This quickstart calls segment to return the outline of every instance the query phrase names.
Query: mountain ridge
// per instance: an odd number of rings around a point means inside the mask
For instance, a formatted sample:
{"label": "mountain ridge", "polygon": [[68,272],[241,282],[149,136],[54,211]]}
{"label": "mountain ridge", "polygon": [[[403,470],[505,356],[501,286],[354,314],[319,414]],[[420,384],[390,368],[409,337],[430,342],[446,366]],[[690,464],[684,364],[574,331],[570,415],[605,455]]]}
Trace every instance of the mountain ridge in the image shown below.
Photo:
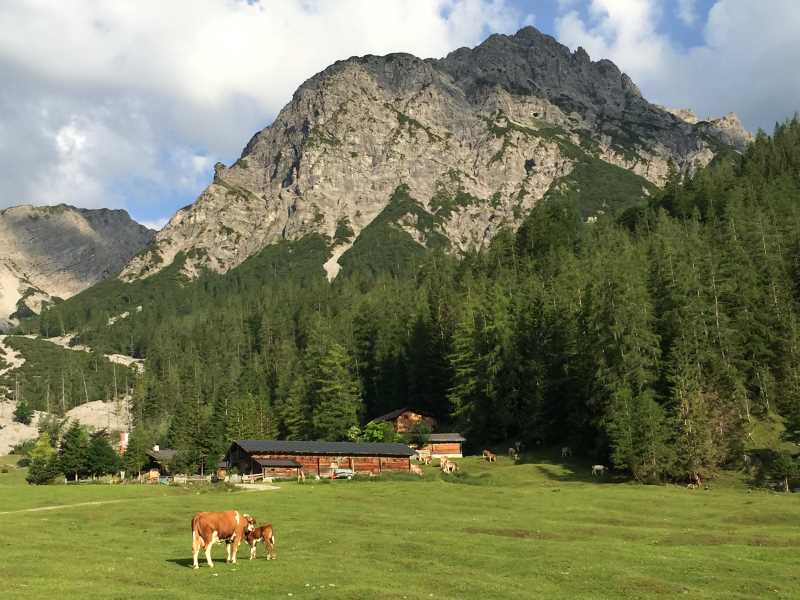
{"label": "mountain ridge", "polygon": [[83,209],[64,204],[49,206],[36,206],[25,204],[0,210],[0,329],[15,325],[19,318],[40,312],[43,306],[67,298],[120,271],[129,260],[149,243],[155,233],[131,219],[126,211],[119,209]]}
{"label": "mountain ridge", "polygon": [[[126,282],[147,277],[171,263],[180,252],[188,255],[183,274],[194,278],[203,268],[224,273],[268,245],[314,233],[329,238],[331,255],[347,256],[345,249],[385,208],[401,185],[437,220],[436,228],[455,253],[483,247],[504,227],[517,228],[531,208],[556,186],[571,185],[568,176],[577,165],[597,161],[626,169],[642,179],[640,199],[649,194],[649,186],[664,184],[673,164],[686,173],[709,162],[723,147],[743,148],[748,141],[731,128],[690,123],[644,99],[633,81],[608,60],[592,61],[582,47],[572,52],[553,38],[527,27],[512,36],[494,34],[476,48],[459,48],[441,59],[421,59],[407,53],[353,57],[336,62],[303,83],[271,124],[252,136],[238,160],[230,167],[217,163],[213,181],[193,204],[178,211],[146,251],[132,259],[119,276]],[[353,234],[350,240],[337,239],[336,230],[344,222]],[[413,239],[415,226],[406,220],[407,232]]]}

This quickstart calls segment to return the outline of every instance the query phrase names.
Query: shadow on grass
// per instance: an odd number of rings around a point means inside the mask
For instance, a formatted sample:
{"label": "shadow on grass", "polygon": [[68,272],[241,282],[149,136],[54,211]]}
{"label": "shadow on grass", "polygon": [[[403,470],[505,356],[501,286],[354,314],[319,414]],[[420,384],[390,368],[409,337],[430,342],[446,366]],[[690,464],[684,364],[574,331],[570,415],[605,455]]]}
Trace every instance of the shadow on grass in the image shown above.
{"label": "shadow on grass", "polygon": [[576,482],[604,484],[616,484],[625,483],[630,480],[622,475],[610,473],[600,476],[593,476],[591,473],[591,467],[584,465],[567,465],[563,464],[538,464],[534,467],[545,477],[553,481],[566,482]]}
{"label": "shadow on grass", "polygon": [[[172,559],[167,559],[166,562],[174,564],[181,567],[193,568],[193,562],[192,558],[176,558]],[[204,562],[204,556],[203,559]],[[224,564],[224,559],[223,562]],[[203,565],[206,566],[208,565]]]}

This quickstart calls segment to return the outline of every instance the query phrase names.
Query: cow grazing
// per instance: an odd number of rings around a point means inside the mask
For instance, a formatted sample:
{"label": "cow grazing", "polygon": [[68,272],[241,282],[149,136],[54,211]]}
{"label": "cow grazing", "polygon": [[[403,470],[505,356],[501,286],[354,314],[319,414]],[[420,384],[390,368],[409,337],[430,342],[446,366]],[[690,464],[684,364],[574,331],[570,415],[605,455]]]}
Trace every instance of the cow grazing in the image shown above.
{"label": "cow grazing", "polygon": [[275,538],[273,525],[269,524],[264,526],[258,527],[253,529],[246,534],[246,541],[250,547],[250,560],[256,559],[257,542],[262,541],[265,547],[267,560],[276,559],[275,546]]}
{"label": "cow grazing", "polygon": [[568,446],[564,446],[561,450],[561,456],[562,458],[571,457],[572,455],[572,451],[570,447]]}
{"label": "cow grazing", "polygon": [[423,477],[423,470],[419,466],[415,464],[411,464],[410,467],[410,472],[421,477]]}
{"label": "cow grazing", "polygon": [[455,462],[451,461],[446,457],[440,457],[440,469],[445,473],[452,473],[457,472],[458,468]]}
{"label": "cow grazing", "polygon": [[209,566],[213,568],[213,563],[211,557],[211,549],[215,543],[226,542],[227,562],[236,563],[236,556],[239,545],[247,533],[253,530],[255,523],[255,519],[249,515],[241,513],[235,510],[220,512],[200,512],[195,514],[192,520],[192,541],[193,565],[194,569],[199,569],[198,557],[201,547],[205,550],[206,559]]}
{"label": "cow grazing", "polygon": [[496,462],[496,454],[487,449],[485,449],[482,454],[483,458],[488,462]]}
{"label": "cow grazing", "polygon": [[515,462],[519,461],[520,456],[519,455],[518,451],[514,447],[510,447],[509,449],[508,447],[508,456]]}
{"label": "cow grazing", "polygon": [[600,476],[605,475],[606,471],[607,471],[607,467],[603,465],[593,465],[592,468],[592,476]]}

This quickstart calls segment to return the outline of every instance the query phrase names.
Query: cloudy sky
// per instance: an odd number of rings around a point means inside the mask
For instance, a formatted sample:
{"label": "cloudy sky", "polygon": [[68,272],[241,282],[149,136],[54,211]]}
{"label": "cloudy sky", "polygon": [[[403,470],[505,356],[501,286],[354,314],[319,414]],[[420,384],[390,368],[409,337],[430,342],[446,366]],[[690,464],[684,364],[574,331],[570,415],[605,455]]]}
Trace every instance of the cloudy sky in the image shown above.
{"label": "cloudy sky", "polygon": [[139,221],[159,226],[178,208],[193,201],[211,179],[214,162],[233,163],[253,133],[270,123],[300,83],[335,60],[355,55],[407,51],[423,57],[439,57],[458,47],[477,44],[490,33],[511,33],[530,23],[574,49],[582,45],[594,59],[609,57],[628,73],[651,101],[672,106],[691,107],[702,117],[736,111],[749,129],[766,128],[800,110],[800,6],[799,0],[384,0],[130,0],[121,3],[115,0],[4,0],[0,8],[0,208],[25,203],[125,208]]}

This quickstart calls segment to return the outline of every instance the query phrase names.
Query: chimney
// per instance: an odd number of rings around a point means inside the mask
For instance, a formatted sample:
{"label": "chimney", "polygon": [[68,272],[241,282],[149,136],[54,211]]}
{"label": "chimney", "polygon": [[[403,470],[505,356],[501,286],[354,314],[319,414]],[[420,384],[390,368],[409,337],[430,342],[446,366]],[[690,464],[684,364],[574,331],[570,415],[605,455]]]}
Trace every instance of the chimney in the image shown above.
{"label": "chimney", "polygon": [[119,445],[119,454],[122,455],[125,453],[128,445],[129,437],[129,432],[120,432]]}

